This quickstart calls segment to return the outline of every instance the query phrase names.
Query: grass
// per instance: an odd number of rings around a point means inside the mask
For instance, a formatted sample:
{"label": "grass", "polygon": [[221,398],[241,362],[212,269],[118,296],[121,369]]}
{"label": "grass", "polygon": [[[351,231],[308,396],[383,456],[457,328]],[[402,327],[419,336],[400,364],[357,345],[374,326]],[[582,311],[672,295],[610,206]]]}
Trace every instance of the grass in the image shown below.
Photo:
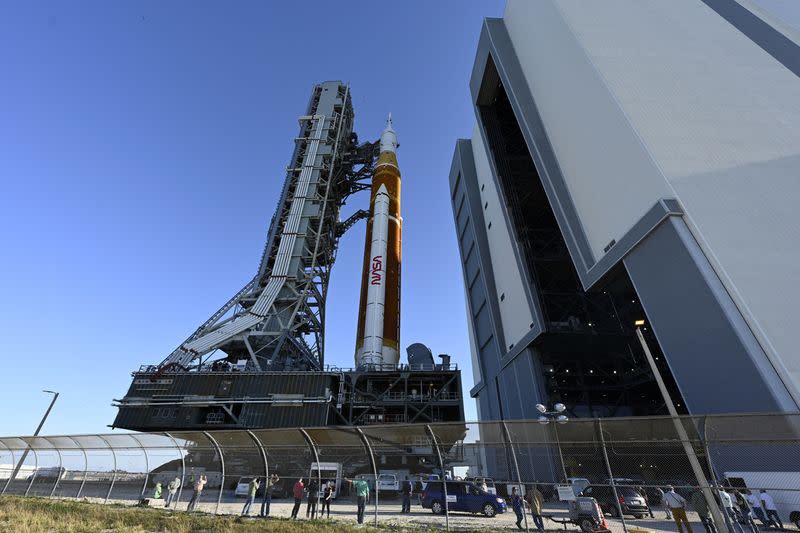
{"label": "grass", "polygon": [[306,533],[362,532],[367,530],[376,532],[401,531],[405,532],[422,531],[418,529],[383,526],[379,528],[369,527],[356,529],[352,523],[337,521],[290,521],[286,519],[250,520],[232,516],[219,516],[181,512],[172,512],[159,509],[130,507],[119,505],[103,505],[86,502],[27,497],[3,496],[0,500],[0,532],[29,533],[55,532],[62,533],[116,533],[120,532],[147,533],[230,533],[271,532]]}
{"label": "grass", "polygon": [[217,516],[113,505],[103,505],[76,501],[54,500],[39,498],[1,497],[0,502],[0,530],[18,533],[62,532],[67,533],[121,532],[152,533],[156,532],[185,533],[203,532],[216,533],[240,533],[262,531],[283,531],[295,533],[330,532],[346,530],[345,526],[305,522],[288,523],[282,520],[250,521],[230,516]]}

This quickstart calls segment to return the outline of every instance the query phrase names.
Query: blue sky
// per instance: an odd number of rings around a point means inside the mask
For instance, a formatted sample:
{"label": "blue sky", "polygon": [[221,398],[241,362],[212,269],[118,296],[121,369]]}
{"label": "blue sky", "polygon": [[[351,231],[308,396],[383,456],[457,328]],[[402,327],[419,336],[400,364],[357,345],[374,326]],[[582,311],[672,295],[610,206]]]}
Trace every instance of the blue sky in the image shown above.
{"label": "blue sky", "polygon": [[[0,251],[0,327],[4,362],[0,378],[1,435],[30,434],[50,400],[40,389],[49,388],[63,393],[43,432],[51,434],[105,431],[116,415],[110,400],[123,396],[138,365],[159,362],[254,274],[292,149],[292,140],[314,82],[340,78],[351,84],[360,138],[377,139],[388,111],[392,111],[401,146],[399,156],[403,177],[404,243],[402,345],[423,341],[436,353],[447,352],[462,366],[466,390],[472,381],[461,275],[446,181],[456,137],[470,136],[473,120],[467,85],[483,16],[501,16],[504,1],[320,2],[22,2],[0,6]],[[348,366],[352,363],[364,225],[362,221],[343,238],[328,295],[327,362]],[[345,212],[366,207],[366,195],[352,197]],[[476,418],[472,401],[468,400],[467,417]]]}

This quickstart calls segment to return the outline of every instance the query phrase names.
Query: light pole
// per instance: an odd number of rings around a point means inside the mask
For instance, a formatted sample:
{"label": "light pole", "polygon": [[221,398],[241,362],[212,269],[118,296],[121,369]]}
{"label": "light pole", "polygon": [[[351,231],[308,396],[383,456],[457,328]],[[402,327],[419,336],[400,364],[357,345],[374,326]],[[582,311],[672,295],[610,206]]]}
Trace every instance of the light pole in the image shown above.
{"label": "light pole", "polygon": [[[33,435],[34,437],[38,435],[50,413],[59,395],[58,392],[47,390],[43,390],[42,392],[53,394],[52,400],[50,404]],[[27,445],[20,460],[16,466],[9,480],[9,483],[14,480],[28,455],[30,448],[30,444]]]}
{"label": "light pole", "polygon": [[[541,413],[538,419],[539,423],[543,425],[548,425],[551,421],[557,424],[564,424],[568,422],[569,418],[564,413],[566,410],[566,406],[562,403],[555,403],[552,410],[548,410],[546,406],[540,403],[541,404],[536,404],[536,409]],[[557,429],[554,425],[554,432],[564,480],[566,482],[568,476],[566,472],[565,465],[558,435]]]}
{"label": "light pole", "polygon": [[680,419],[670,394],[666,387],[662,376],[656,364],[642,331],[645,324],[645,319],[635,320],[636,332],[637,336],[658,386],[670,416],[673,421],[679,439],[680,439],[694,474],[701,486],[700,488],[706,500],[707,505],[712,515],[717,527],[722,533],[726,533],[727,523],[724,519],[696,455],[687,433]]}

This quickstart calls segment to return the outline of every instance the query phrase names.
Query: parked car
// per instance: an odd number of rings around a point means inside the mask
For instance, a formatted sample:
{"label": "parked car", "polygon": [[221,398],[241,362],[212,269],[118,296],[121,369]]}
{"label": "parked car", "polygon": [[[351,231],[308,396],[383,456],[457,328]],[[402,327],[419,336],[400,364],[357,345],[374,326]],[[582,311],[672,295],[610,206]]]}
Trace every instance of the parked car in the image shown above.
{"label": "parked car", "polygon": [[[642,518],[649,513],[648,508],[642,495],[633,487],[622,486],[616,488],[620,506],[622,510],[623,514],[635,516],[637,518]],[[595,498],[600,506],[604,513],[608,513],[615,517],[619,516],[619,511],[615,501],[614,492],[611,486],[607,485],[593,485],[584,489],[580,495],[582,496]]]}
{"label": "parked car", "polygon": [[503,499],[484,491],[469,481],[447,481],[447,493],[445,498],[443,481],[429,481],[422,494],[421,506],[430,510],[435,514],[441,514],[445,512],[445,501],[449,512],[481,513],[488,517],[493,517],[497,514],[507,512],[507,505]]}
{"label": "parked car", "polygon": [[[649,503],[650,507],[659,506],[663,503],[663,489],[652,485],[647,486],[641,479],[631,478],[614,478],[615,485],[622,486],[631,486],[635,488],[641,488],[645,493],[647,497],[647,503]],[[691,492],[684,495],[687,499],[691,499]],[[610,484],[610,479],[603,480],[603,484]]]}

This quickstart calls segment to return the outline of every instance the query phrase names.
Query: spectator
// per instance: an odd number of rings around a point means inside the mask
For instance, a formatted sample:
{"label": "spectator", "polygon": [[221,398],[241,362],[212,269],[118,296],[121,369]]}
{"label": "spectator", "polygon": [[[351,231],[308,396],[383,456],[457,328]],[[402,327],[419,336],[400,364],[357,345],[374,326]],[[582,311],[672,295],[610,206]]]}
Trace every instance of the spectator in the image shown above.
{"label": "spectator", "polygon": [[692,506],[697,514],[700,518],[700,522],[706,530],[706,533],[717,533],[717,529],[714,525],[714,522],[711,518],[711,514],[708,509],[708,503],[702,490],[697,490],[692,496]]}
{"label": "spectator", "polygon": [[658,497],[660,501],[663,505],[663,508],[665,512],[665,519],[672,519],[672,516],[670,512],[669,506],[668,506],[664,497],[664,491],[660,488],[656,487],[657,499]]}
{"label": "spectator", "polygon": [[321,519],[327,508],[327,518],[330,518],[330,506],[334,491],[335,487],[334,482],[330,481],[325,484],[322,502],[322,506],[320,510],[320,517]]}
{"label": "spectator", "polygon": [[348,483],[352,484],[355,490],[357,498],[357,520],[358,524],[363,524],[365,508],[369,494],[369,486],[367,482],[360,479],[355,480],[345,479]]}
{"label": "spectator", "polygon": [[512,490],[511,500],[512,506],[517,518],[516,523],[517,527],[521,530],[523,529],[522,522],[524,518],[524,501],[518,493],[517,487],[513,487]]}
{"label": "spectator", "polygon": [[181,485],[181,479],[178,477],[176,477],[168,483],[167,487],[168,491],[167,496],[165,503],[165,507],[169,507],[175,497],[178,490]]}
{"label": "spectator", "polygon": [[411,498],[413,490],[412,484],[407,475],[403,482],[401,491],[402,493],[402,501],[401,514],[410,514]]}
{"label": "spectator", "polygon": [[720,499],[725,512],[728,517],[732,527],[736,529],[739,533],[745,533],[738,520],[738,519],[731,496],[724,490],[719,490]]}
{"label": "spectator", "polygon": [[315,519],[316,515],[317,505],[319,498],[319,486],[317,480],[312,478],[309,482],[307,486],[307,505],[306,514],[307,518]]}
{"label": "spectator", "polygon": [[758,495],[754,494],[749,490],[746,491],[748,501],[750,505],[753,510],[754,516],[760,520],[764,526],[768,526],[768,521],[764,512],[761,501]]}
{"label": "spectator", "polygon": [[265,483],[264,494],[261,507],[260,514],[261,517],[265,517],[269,516],[272,496],[276,484],[280,478],[276,474],[272,474],[269,478],[265,479]]}
{"label": "spectator", "polygon": [[249,515],[250,510],[253,503],[255,499],[258,489],[260,485],[258,478],[253,478],[248,484],[248,496],[242,511],[242,516]]}
{"label": "spectator", "polygon": [[760,492],[760,497],[767,521],[774,524],[781,529],[783,529],[783,525],[777,511],[777,508],[773,499],[763,488]]}
{"label": "spectator", "polygon": [[205,486],[207,483],[207,478],[205,474],[201,474],[194,484],[194,491],[189,503],[187,507],[187,511],[194,511],[203,491]]}
{"label": "spectator", "polygon": [[155,485],[153,498],[157,500],[157,499],[161,499],[162,495],[162,486],[161,482],[157,482]]}
{"label": "spectator", "polygon": [[301,478],[294,484],[293,488],[294,506],[291,513],[291,518],[296,519],[302,500],[304,493],[304,487],[303,479]]}
{"label": "spectator", "polygon": [[673,486],[668,486],[664,495],[665,503],[672,513],[672,517],[678,529],[679,533],[683,533],[682,523],[686,527],[687,533],[692,533],[692,529],[688,521],[686,513],[686,500],[681,496],[675,492]]}
{"label": "spectator", "polygon": [[741,491],[735,491],[736,503],[739,508],[743,523],[749,526],[752,532],[753,533],[758,533],[758,529],[753,518],[753,511],[747,498],[743,495]]}
{"label": "spectator", "polygon": [[543,519],[542,515],[543,497],[542,493],[537,488],[534,484],[531,489],[528,490],[525,496],[525,499],[531,510],[533,520],[536,527],[539,531],[544,531]]}

